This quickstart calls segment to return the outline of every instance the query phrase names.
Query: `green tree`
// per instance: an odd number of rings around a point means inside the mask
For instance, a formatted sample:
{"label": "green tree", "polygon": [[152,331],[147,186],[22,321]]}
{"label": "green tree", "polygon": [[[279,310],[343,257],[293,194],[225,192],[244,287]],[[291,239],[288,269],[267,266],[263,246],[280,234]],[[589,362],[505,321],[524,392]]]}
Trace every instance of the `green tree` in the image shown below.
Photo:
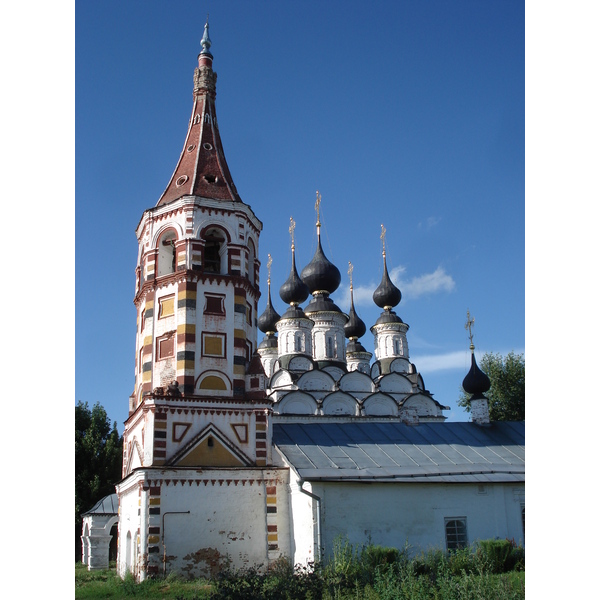
{"label": "green tree", "polygon": [[[486,395],[489,401],[490,415],[490,421],[517,421],[525,419],[525,363],[523,354],[516,354],[512,351],[504,357],[500,354],[486,353],[478,363],[479,368],[488,376],[491,386]],[[461,387],[461,394],[458,401],[458,405],[463,407],[470,413],[470,397]]]}
{"label": "green tree", "polygon": [[122,438],[118,433],[116,421],[112,426],[104,408],[97,402],[91,410],[87,404],[80,401],[75,408],[75,515],[76,559],[81,558],[80,541],[82,522],[81,514],[92,508],[95,503],[104,497],[115,492],[115,483],[121,479],[122,457]]}

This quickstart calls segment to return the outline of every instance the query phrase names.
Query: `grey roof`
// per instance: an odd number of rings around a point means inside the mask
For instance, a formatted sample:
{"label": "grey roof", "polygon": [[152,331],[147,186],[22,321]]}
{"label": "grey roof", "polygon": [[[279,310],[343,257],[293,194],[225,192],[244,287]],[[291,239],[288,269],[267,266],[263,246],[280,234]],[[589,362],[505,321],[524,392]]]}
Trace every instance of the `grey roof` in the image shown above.
{"label": "grey roof", "polygon": [[105,515],[118,514],[118,496],[116,493],[107,496],[100,500],[89,510],[82,514],[82,516],[92,514],[101,514]]}
{"label": "grey roof", "polygon": [[276,423],[273,427],[273,441],[302,479],[328,481],[396,481],[466,483],[525,482],[525,422],[494,422],[484,426],[469,422],[422,423],[417,425],[409,425],[399,422],[356,422]]}

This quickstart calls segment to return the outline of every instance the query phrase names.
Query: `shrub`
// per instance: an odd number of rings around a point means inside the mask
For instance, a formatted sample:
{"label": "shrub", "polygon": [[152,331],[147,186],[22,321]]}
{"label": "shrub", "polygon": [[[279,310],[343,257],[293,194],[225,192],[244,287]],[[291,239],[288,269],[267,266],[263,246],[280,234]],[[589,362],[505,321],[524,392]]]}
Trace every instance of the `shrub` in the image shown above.
{"label": "shrub", "polygon": [[482,540],[478,543],[477,552],[487,564],[488,568],[491,573],[503,573],[514,570],[523,570],[525,558],[524,553],[524,549],[516,544],[513,540],[489,539],[491,540]]}

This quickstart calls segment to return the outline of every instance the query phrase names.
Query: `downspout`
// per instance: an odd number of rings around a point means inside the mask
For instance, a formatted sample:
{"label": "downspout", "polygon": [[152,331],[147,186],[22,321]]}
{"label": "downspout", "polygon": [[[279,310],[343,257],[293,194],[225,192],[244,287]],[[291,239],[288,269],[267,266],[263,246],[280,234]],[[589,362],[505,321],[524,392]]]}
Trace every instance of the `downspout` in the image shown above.
{"label": "downspout", "polygon": [[305,483],[303,479],[299,479],[297,482],[301,492],[308,496],[316,502],[316,511],[317,515],[316,520],[317,535],[317,539],[315,551],[315,562],[321,561],[322,558],[321,553],[321,498],[318,496],[306,490],[302,487]]}

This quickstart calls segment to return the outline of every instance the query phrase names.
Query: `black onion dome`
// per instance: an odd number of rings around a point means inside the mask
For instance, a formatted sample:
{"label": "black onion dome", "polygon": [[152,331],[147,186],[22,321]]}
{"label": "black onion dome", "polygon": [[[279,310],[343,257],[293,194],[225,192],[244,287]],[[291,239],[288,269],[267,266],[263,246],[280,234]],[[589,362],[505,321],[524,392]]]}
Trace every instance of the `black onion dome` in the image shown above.
{"label": "black onion dome", "polygon": [[282,300],[287,304],[300,304],[308,298],[309,290],[307,286],[298,274],[295,262],[294,252],[292,252],[292,266],[290,274],[287,280],[281,287],[279,293]]}
{"label": "black onion dome", "polygon": [[472,397],[480,397],[491,388],[491,384],[489,378],[477,365],[474,353],[472,353],[471,360],[471,368],[467,375],[464,379],[462,385],[466,393],[474,395]]}
{"label": "black onion dome", "polygon": [[308,318],[305,313],[299,305],[292,304],[281,317],[281,321],[288,319],[306,319]]}
{"label": "black onion dome", "polygon": [[326,258],[322,249],[319,235],[317,249],[310,263],[301,271],[301,277],[305,284],[308,286],[310,293],[323,292],[331,294],[339,287],[341,280],[341,275],[337,267]]}
{"label": "black onion dome", "polygon": [[258,319],[257,324],[259,329],[264,333],[275,332],[276,330],[276,324],[281,318],[272,305],[271,299],[270,286],[269,287],[267,303],[265,310]]}
{"label": "black onion dome", "polygon": [[396,306],[401,300],[402,295],[400,291],[392,282],[388,274],[386,262],[384,256],[384,270],[381,282],[373,294],[373,300],[375,304],[381,308],[390,308]]}
{"label": "black onion dome", "polygon": [[354,304],[352,298],[349,314],[349,318],[348,322],[344,326],[344,334],[346,338],[350,339],[352,338],[357,339],[361,337],[365,334],[366,330],[366,326],[364,322],[358,316],[355,310]]}
{"label": "black onion dome", "polygon": [[319,293],[315,294],[309,303],[304,310],[306,314],[316,313],[317,312],[335,312],[343,314],[341,310],[331,299],[328,295]]}
{"label": "black onion dome", "polygon": [[346,348],[346,352],[347,354],[358,353],[363,353],[367,352],[367,351],[359,341],[354,339],[351,339],[348,344]]}
{"label": "black onion dome", "polygon": [[403,323],[402,319],[393,311],[389,309],[385,309],[381,314],[377,320],[375,324],[377,325],[393,323]]}

